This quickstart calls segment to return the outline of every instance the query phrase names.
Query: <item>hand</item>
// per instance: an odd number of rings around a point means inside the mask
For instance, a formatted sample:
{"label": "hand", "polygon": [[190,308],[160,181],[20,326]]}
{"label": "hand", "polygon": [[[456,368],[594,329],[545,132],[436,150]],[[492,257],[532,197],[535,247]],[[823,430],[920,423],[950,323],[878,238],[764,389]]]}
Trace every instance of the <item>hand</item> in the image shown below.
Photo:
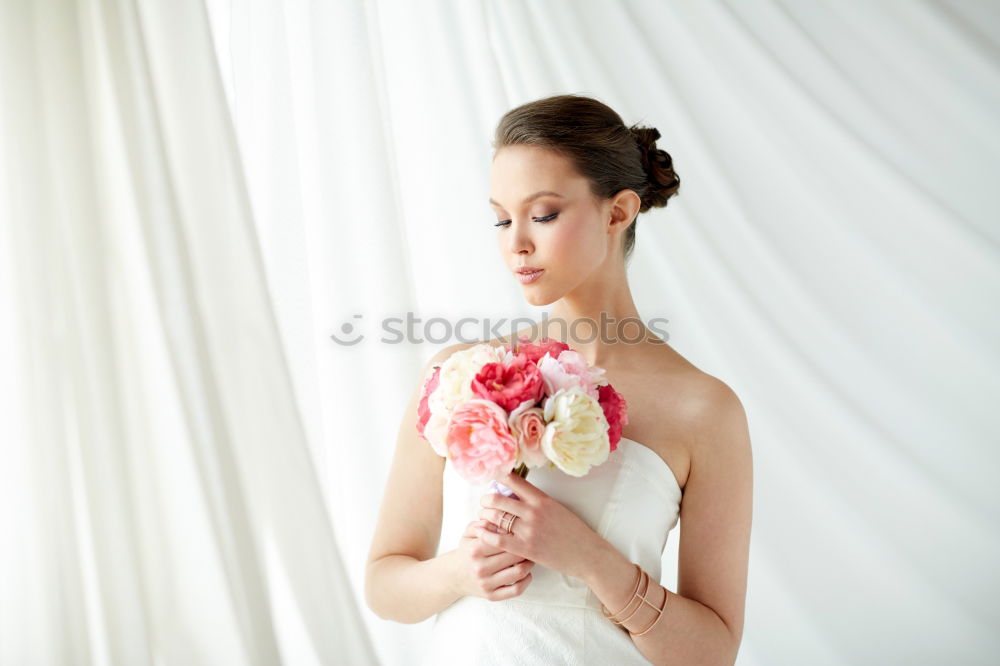
{"label": "hand", "polygon": [[477,520],[469,523],[457,549],[458,564],[458,590],[461,596],[479,596],[494,601],[520,596],[532,580],[530,570],[535,564],[531,561],[485,543],[478,537],[477,531],[483,528],[487,521]]}
{"label": "hand", "polygon": [[[488,526],[479,528],[479,538],[487,544],[567,575],[583,579],[588,560],[598,549],[602,538],[571,510],[517,474],[513,472],[497,480],[510,488],[521,499],[513,499],[498,493],[489,493],[482,496],[480,517],[490,522]],[[500,524],[505,511],[517,515],[511,526],[512,534],[507,534]],[[507,516],[502,525],[507,525],[511,519]]]}

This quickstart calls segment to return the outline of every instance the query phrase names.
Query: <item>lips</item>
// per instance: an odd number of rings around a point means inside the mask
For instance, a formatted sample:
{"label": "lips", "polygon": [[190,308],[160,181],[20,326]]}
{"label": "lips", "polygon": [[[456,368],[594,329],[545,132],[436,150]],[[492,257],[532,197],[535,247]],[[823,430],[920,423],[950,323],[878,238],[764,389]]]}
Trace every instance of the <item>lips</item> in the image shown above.
{"label": "lips", "polygon": [[516,269],[515,273],[522,284],[527,284],[535,281],[540,278],[544,271],[545,270],[531,267],[521,267]]}

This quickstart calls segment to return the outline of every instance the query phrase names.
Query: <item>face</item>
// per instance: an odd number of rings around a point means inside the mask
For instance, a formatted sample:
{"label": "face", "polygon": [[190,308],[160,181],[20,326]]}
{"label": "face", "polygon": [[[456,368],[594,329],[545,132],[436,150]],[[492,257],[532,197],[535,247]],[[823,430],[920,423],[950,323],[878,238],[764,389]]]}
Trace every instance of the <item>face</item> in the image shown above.
{"label": "face", "polygon": [[[577,173],[567,159],[548,149],[524,145],[504,147],[496,153],[491,170],[491,204],[496,215],[498,249],[513,279],[520,281],[527,301],[533,305],[547,305],[604,274],[614,257],[614,251],[620,252],[620,233],[626,225],[611,224],[614,210],[610,202],[601,203],[595,200],[585,178]],[[515,272],[522,266],[542,269],[530,282],[519,279]],[[548,192],[536,197],[537,192]]]}

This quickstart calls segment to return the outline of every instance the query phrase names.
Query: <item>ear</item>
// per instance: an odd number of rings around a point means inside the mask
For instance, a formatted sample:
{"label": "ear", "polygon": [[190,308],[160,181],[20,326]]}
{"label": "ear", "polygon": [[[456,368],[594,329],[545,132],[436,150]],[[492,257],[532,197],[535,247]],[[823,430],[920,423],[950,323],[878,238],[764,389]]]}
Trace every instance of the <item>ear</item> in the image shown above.
{"label": "ear", "polygon": [[639,196],[634,190],[627,188],[620,191],[611,198],[609,209],[610,214],[609,227],[609,231],[618,233],[623,232],[632,224],[638,214],[641,204],[641,200]]}

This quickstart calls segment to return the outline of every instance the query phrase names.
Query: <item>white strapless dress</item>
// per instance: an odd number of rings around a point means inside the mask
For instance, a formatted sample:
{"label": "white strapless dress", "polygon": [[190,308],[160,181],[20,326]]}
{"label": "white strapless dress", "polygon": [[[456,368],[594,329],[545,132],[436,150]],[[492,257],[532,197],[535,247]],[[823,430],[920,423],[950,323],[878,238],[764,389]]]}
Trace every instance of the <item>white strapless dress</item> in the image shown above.
{"label": "white strapless dress", "polygon": [[[565,575],[535,563],[529,587],[518,597],[494,602],[477,596],[464,596],[436,615],[422,666],[459,666],[650,665],[628,634],[601,614],[600,600],[581,579]],[[569,476],[557,468],[544,467],[531,469],[526,479],[571,510],[626,557],[644,568],[654,582],[660,579],[662,558],[668,535],[678,521],[682,493],[673,471],[654,450],[624,437],[606,461],[582,477]],[[468,523],[479,518],[481,496],[489,491],[488,484],[474,485],[459,477],[448,460],[444,469],[442,532],[438,555],[456,547]]]}

